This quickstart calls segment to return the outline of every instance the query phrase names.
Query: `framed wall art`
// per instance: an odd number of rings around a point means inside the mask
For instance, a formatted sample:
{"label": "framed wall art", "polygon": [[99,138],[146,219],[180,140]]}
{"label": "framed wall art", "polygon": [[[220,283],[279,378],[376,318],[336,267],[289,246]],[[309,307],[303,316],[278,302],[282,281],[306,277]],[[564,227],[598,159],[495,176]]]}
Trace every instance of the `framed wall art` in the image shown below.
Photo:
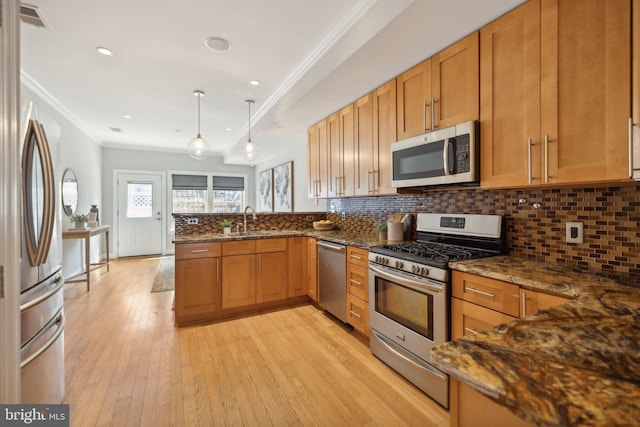
{"label": "framed wall art", "polygon": [[264,171],[260,172],[259,177],[259,190],[258,211],[265,212],[273,212],[273,169],[269,169]]}
{"label": "framed wall art", "polygon": [[274,212],[293,212],[293,161],[291,161],[277,166],[273,168],[274,196]]}

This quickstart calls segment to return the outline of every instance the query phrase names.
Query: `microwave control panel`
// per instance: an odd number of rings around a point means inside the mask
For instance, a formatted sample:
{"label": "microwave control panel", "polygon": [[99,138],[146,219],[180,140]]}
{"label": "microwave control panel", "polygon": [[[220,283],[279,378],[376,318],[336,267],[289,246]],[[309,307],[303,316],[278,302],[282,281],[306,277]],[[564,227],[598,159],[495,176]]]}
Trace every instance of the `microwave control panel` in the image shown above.
{"label": "microwave control panel", "polygon": [[468,134],[456,136],[454,147],[455,145],[456,159],[456,165],[455,169],[456,173],[460,173],[469,172],[471,169],[470,164],[471,160],[470,145],[470,135]]}

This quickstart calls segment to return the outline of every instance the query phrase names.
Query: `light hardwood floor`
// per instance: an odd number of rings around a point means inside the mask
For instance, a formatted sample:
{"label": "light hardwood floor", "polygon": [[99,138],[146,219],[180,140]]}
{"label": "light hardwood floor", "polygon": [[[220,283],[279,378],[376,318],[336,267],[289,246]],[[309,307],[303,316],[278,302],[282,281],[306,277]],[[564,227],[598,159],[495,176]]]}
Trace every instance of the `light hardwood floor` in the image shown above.
{"label": "light hardwood floor", "polygon": [[235,425],[256,426],[361,426],[449,426],[449,414],[416,388],[370,354],[368,346],[349,331],[314,307],[309,305],[213,324],[177,328],[173,326],[172,300],[173,292],[150,293],[159,258],[116,259],[107,273],[103,268],[93,273],[91,292],[87,293],[84,284],[65,285],[65,312],[67,319],[65,334],[66,393],[64,403],[70,403],[71,426],[113,425],[118,426],[176,425],[181,426]]}

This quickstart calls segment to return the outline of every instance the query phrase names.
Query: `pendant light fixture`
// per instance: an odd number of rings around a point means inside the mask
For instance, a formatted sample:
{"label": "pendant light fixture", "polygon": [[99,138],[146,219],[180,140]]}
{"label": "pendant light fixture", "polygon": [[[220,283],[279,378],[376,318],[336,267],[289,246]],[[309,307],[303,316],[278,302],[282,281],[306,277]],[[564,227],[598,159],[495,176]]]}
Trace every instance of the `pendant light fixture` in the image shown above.
{"label": "pendant light fixture", "polygon": [[244,143],[243,148],[244,155],[246,160],[251,161],[256,159],[257,155],[257,149],[256,145],[252,142],[251,137],[251,104],[255,102],[251,98],[244,101],[248,104],[249,118],[248,140]]}
{"label": "pendant light fixture", "polygon": [[200,98],[204,96],[204,92],[200,90],[196,90],[192,93],[198,97],[198,132],[196,137],[189,142],[188,147],[188,154],[193,158],[197,160],[201,160],[206,159],[209,148],[208,144],[202,137],[200,133]]}

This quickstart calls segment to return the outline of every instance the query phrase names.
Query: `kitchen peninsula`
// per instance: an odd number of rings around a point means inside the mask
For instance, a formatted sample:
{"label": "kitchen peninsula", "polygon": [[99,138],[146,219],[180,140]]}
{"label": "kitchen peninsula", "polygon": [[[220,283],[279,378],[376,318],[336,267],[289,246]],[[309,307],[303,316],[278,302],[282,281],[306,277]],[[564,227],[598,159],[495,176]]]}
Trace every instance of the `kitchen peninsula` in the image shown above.
{"label": "kitchen peninsula", "polygon": [[[432,351],[432,360],[443,370],[533,424],[545,426],[594,426],[637,425],[640,415],[640,340],[640,282],[637,277],[626,275],[607,276],[602,272],[576,271],[567,267],[505,256],[451,263],[454,270],[508,282],[530,289],[573,297],[573,300],[529,316],[443,344]],[[452,409],[452,427],[460,416]]]}

